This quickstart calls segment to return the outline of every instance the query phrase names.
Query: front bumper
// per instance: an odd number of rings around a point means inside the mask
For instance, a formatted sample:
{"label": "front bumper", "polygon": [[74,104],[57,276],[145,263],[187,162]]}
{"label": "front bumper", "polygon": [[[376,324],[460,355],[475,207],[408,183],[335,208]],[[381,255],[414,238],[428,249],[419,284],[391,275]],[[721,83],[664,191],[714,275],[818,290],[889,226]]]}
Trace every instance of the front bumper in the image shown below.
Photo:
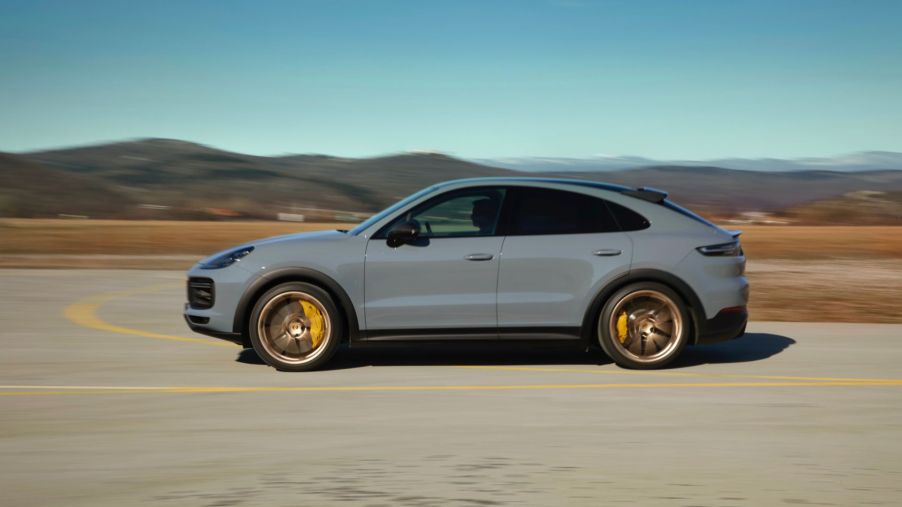
{"label": "front bumper", "polygon": [[[250,283],[254,281],[254,274],[245,269],[237,263],[227,268],[212,270],[204,270],[196,266],[188,272],[189,293],[188,295],[189,303],[185,305],[183,314],[187,324],[192,331],[209,336],[224,339],[242,344],[243,338],[236,326],[236,316],[240,300]],[[197,305],[196,298],[192,299],[190,284],[192,280],[203,280],[207,285],[209,304]],[[194,299],[195,307],[190,303]]]}
{"label": "front bumper", "polygon": [[218,331],[207,327],[210,318],[204,317],[198,317],[189,313],[190,306],[186,302],[183,315],[188,327],[194,332],[220,339],[222,339],[244,346],[244,340],[241,334],[236,332],[230,332]]}
{"label": "front bumper", "polygon": [[714,318],[701,322],[699,331],[696,342],[698,344],[703,344],[714,343],[734,339],[742,336],[745,332],[748,320],[748,314],[747,307],[743,306],[736,309],[731,309],[721,310]]}

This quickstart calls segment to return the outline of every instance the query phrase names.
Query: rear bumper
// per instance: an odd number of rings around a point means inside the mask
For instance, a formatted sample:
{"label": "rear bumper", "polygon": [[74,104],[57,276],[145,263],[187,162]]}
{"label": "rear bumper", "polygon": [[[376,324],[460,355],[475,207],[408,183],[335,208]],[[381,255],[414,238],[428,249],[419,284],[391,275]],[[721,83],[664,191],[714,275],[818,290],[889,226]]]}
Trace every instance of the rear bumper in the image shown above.
{"label": "rear bumper", "polygon": [[698,344],[714,343],[738,338],[744,334],[748,320],[748,309],[744,306],[737,310],[726,309],[727,311],[722,310],[713,318],[700,323],[700,327],[696,342]]}

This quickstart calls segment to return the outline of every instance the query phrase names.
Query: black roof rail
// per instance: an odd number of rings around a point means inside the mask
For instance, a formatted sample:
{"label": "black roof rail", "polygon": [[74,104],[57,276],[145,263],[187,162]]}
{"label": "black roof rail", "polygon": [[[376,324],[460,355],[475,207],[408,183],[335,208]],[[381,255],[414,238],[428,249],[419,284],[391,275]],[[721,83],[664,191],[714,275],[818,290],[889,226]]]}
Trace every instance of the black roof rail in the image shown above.
{"label": "black roof rail", "polygon": [[668,193],[666,191],[650,187],[640,187],[635,190],[628,190],[623,192],[624,194],[654,203],[661,203],[668,197]]}

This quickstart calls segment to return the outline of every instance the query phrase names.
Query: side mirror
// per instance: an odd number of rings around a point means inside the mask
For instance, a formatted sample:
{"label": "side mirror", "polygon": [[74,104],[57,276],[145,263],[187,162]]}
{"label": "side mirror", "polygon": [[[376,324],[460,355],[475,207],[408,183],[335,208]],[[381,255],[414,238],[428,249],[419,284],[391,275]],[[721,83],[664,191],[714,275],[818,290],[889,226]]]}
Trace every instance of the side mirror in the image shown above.
{"label": "side mirror", "polygon": [[392,248],[395,248],[412,241],[419,235],[419,228],[415,222],[403,222],[394,226],[387,234],[387,245]]}

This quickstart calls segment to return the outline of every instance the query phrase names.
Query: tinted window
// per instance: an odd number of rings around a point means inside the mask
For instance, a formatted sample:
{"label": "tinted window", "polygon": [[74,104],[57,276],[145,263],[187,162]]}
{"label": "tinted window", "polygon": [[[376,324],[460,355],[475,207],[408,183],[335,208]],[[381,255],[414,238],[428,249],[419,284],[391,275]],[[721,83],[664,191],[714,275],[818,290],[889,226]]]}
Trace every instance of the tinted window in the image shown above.
{"label": "tinted window", "polygon": [[491,236],[496,234],[505,191],[497,188],[482,188],[450,192],[427,202],[395,220],[386,230],[400,222],[412,222],[419,228],[419,236],[432,238],[455,237]]}
{"label": "tinted window", "polygon": [[639,214],[621,205],[608,201],[607,204],[621,230],[626,231],[634,231],[648,228],[650,224],[646,218]]}
{"label": "tinted window", "polygon": [[518,188],[510,221],[510,235],[535,235],[568,234],[611,232],[619,230],[603,200],[582,194],[558,190],[531,188]]}

